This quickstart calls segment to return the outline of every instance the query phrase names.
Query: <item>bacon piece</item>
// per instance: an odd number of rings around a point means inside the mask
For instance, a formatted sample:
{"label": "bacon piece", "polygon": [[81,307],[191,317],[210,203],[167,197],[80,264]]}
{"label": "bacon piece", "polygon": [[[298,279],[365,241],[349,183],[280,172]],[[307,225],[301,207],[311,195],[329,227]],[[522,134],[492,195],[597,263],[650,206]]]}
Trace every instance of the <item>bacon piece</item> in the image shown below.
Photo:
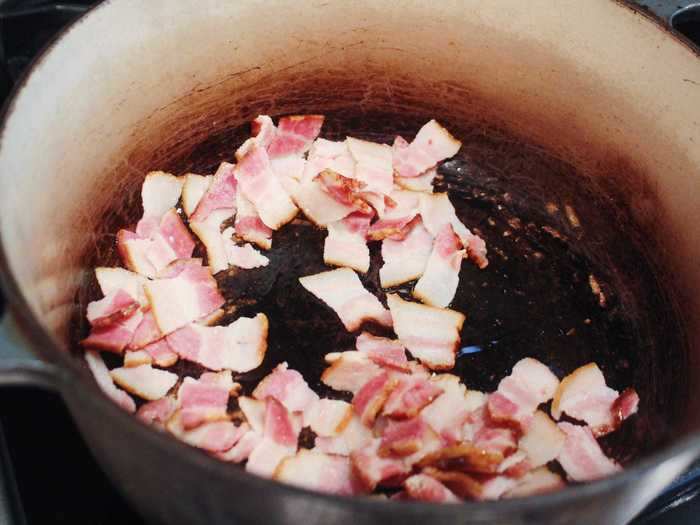
{"label": "bacon piece", "polygon": [[399,241],[409,233],[407,227],[419,212],[419,194],[409,191],[399,190],[395,190],[389,195],[394,205],[390,208],[388,208],[380,219],[370,226],[368,234],[368,238],[372,240],[380,240],[388,238],[393,238]]}
{"label": "bacon piece", "polygon": [[193,214],[191,214],[190,219],[196,222],[202,222],[206,220],[212,212],[219,210],[228,210],[228,216],[232,216],[235,211],[236,206],[237,182],[235,174],[235,165],[223,161],[220,165],[209,184],[208,188],[204,194],[200,199]]}
{"label": "bacon piece", "polygon": [[468,442],[464,442],[460,444],[444,447],[432,453],[428,454],[417,463],[418,468],[435,467],[442,470],[457,471],[484,474],[492,474],[498,472],[498,469],[504,458],[503,454],[499,452],[484,450]]}
{"label": "bacon piece", "polygon": [[302,180],[307,181],[313,180],[318,174],[327,169],[348,178],[354,178],[355,170],[355,162],[349,150],[345,141],[341,142],[334,142],[319,137],[313,144],[310,149]]}
{"label": "bacon piece", "polygon": [[142,239],[136,233],[123,229],[117,232],[116,241],[117,239],[117,249],[121,259],[126,267],[130,270],[136,273],[144,276],[153,277],[157,272],[147,256],[147,252],[151,244],[150,239]]}
{"label": "bacon piece", "polygon": [[382,243],[381,253],[384,263],[379,272],[381,287],[387,288],[399,285],[421,277],[425,269],[433,247],[433,237],[424,227],[419,218],[414,220],[408,228],[406,237],[401,240],[395,240],[387,237]]}
{"label": "bacon piece", "polygon": [[464,472],[452,471],[445,471],[432,467],[428,467],[422,470],[424,474],[439,481],[451,490],[454,494],[463,499],[479,499],[482,493],[482,483],[474,477]]}
{"label": "bacon piece", "polygon": [[264,431],[265,403],[266,402],[245,396],[238,397],[238,404],[240,409],[245,417],[247,422],[255,432],[262,434]]}
{"label": "bacon piece", "polygon": [[92,351],[86,351],[85,356],[85,360],[89,368],[92,373],[99,388],[109,397],[123,409],[131,413],[135,412],[136,408],[134,400],[125,392],[116,387],[110,374],[108,369],[99,353]]}
{"label": "bacon piece", "polygon": [[116,291],[121,290],[126,292],[142,306],[149,305],[142,287],[148,280],[143,276],[125,269],[117,267],[112,268],[106,267],[97,267],[95,270],[95,275],[103,295],[106,296]]}
{"label": "bacon piece", "polygon": [[518,481],[517,485],[503,494],[504,498],[524,497],[548,493],[561,489],[565,487],[565,483],[559,475],[550,471],[545,467],[540,467],[528,473]]}
{"label": "bacon piece", "polygon": [[516,363],[511,374],[500,382],[497,391],[489,396],[488,405],[489,415],[494,421],[514,424],[526,430],[538,406],[550,400],[559,387],[559,381],[546,365],[532,358],[524,358]]}
{"label": "bacon piece", "polygon": [[311,390],[301,374],[295,370],[289,369],[287,363],[283,362],[276,367],[272,372],[260,381],[253,392],[253,397],[260,400],[264,400],[269,397],[273,397],[283,404],[289,412],[302,412],[311,408],[319,399],[317,394]]}
{"label": "bacon piece", "polygon": [[342,353],[332,362],[331,366],[324,371],[321,377],[322,382],[335,390],[342,391],[348,391],[354,393],[358,392],[367,381],[381,373],[382,369],[370,359],[367,354],[356,351],[348,351]]}
{"label": "bacon piece", "polygon": [[236,200],[237,204],[237,210],[235,222],[235,231],[237,236],[244,240],[255,244],[261,248],[267,250],[271,249],[272,243],[272,230],[264,224],[259,215],[252,202],[245,197],[242,192],[238,192]]}
{"label": "bacon piece", "polygon": [[143,350],[138,350],[134,351],[126,351],[124,355],[124,359],[123,366],[129,368],[144,365],[149,365],[153,363],[153,360],[149,353]]}
{"label": "bacon piece", "polygon": [[377,485],[392,481],[398,478],[401,478],[409,474],[410,469],[402,460],[394,458],[385,458],[378,455],[380,440],[376,439],[371,445],[358,450],[353,451],[350,456],[354,472],[362,482],[367,490],[371,491],[375,489]]}
{"label": "bacon piece", "polygon": [[392,456],[409,456],[419,451],[422,447],[425,433],[429,431],[427,424],[419,417],[415,417],[404,421],[389,421],[382,433],[382,438],[378,454],[383,457]]}
{"label": "bacon piece", "polygon": [[81,341],[81,345],[86,348],[96,349],[118,353],[122,352],[132,339],[135,331],[141,322],[144,315],[138,310],[127,318],[105,326],[93,327],[88,337]]}
{"label": "bacon piece", "polygon": [[467,390],[458,377],[451,374],[442,374],[432,377],[430,381],[444,392],[421,411],[421,417],[445,440],[449,443],[462,441],[462,426],[472,412],[478,409],[485,401],[485,396],[479,392]]}
{"label": "bacon piece", "polygon": [[413,290],[413,296],[431,306],[442,307],[448,306],[454,298],[459,282],[459,272],[465,251],[461,249],[461,243],[450,224],[446,224],[440,231],[434,241],[432,250],[423,273]]}
{"label": "bacon piece", "polygon": [[546,413],[538,410],[535,414],[527,430],[520,440],[518,447],[527,454],[530,463],[533,468],[539,467],[557,458],[565,440],[565,435],[557,426]]}
{"label": "bacon piece", "polygon": [[370,255],[366,240],[367,233],[372,216],[361,213],[355,212],[341,220],[327,224],[328,234],[325,240],[323,256],[326,265],[343,266],[348,267],[365,274],[368,270],[370,263]]}
{"label": "bacon piece", "polygon": [[227,251],[227,244],[226,239],[221,230],[222,223],[227,220],[233,215],[232,210],[228,209],[218,209],[210,212],[204,220],[190,220],[190,227],[204,245],[207,253],[207,262],[213,274],[227,269],[229,265],[229,259]]}
{"label": "bacon piece", "polygon": [[411,498],[415,500],[437,503],[458,503],[461,501],[454,493],[433,477],[423,474],[416,474],[406,479],[403,484],[407,494]]}
{"label": "bacon piece", "polygon": [[171,396],[167,396],[156,400],[147,402],[140,407],[137,412],[137,417],[147,424],[153,425],[159,428],[165,428],[165,424],[169,420],[176,410],[177,406],[175,399]]}
{"label": "bacon piece", "polygon": [[[395,176],[394,180],[397,185],[405,189],[413,191],[420,191],[429,193],[433,193],[433,181],[437,175],[437,168],[432,168],[415,177],[407,177]],[[393,156],[401,156],[401,151],[397,151],[407,148],[409,146],[408,142],[400,136],[397,136],[394,141],[392,148],[394,148],[392,152]]]}
{"label": "bacon piece", "polygon": [[447,130],[434,120],[431,120],[420,129],[412,142],[406,147],[398,147],[393,149],[393,168],[397,175],[403,177],[417,177],[436,165],[441,161],[456,155],[461,146],[461,142],[454,138]]}
{"label": "bacon piece", "polygon": [[158,171],[160,172],[151,172],[146,175],[141,192],[142,202],[144,213],[144,217],[153,217],[160,218],[169,210],[177,205],[183,188],[184,180],[182,177],[176,177],[170,174]]}
{"label": "bacon piece", "polygon": [[618,464],[604,455],[590,428],[562,422],[557,425],[566,434],[566,439],[557,459],[569,478],[574,481],[590,481],[608,476],[622,470]]}
{"label": "bacon piece", "polygon": [[203,374],[199,381],[187,376],[183,381],[177,393],[177,400],[183,429],[190,430],[210,421],[227,419],[227,404],[233,384],[230,371],[221,373],[221,377],[217,374]]}
{"label": "bacon piece", "polygon": [[360,181],[342,176],[328,169],[321,172],[314,180],[320,183],[321,188],[338,203],[344,206],[350,207],[357,211],[369,215],[373,213],[371,206],[366,201],[364,195],[365,185]]}
{"label": "bacon piece", "polygon": [[415,417],[423,408],[430,404],[443,393],[443,389],[438,386],[435,381],[431,381],[423,377],[416,377],[411,376],[399,378],[397,387],[392,391],[383,408],[382,414],[395,419],[406,419]]}
{"label": "bacon piece", "polygon": [[434,370],[442,370],[452,368],[455,363],[456,351],[460,341],[460,331],[465,318],[463,314],[452,310],[433,307],[405,301],[395,294],[388,294],[387,299],[395,330],[400,340],[411,353],[415,357],[428,367]]}
{"label": "bacon piece", "polygon": [[143,349],[151,358],[154,364],[160,367],[166,368],[175,364],[178,360],[178,354],[172,350],[172,349],[165,338],[164,338],[147,345]]}
{"label": "bacon piece", "polygon": [[165,396],[168,392],[176,383],[178,379],[177,375],[167,371],[152,368],[150,365],[141,365],[141,366],[129,368],[117,368],[110,371],[110,375],[115,383],[128,392],[147,400],[155,400]]}
{"label": "bacon piece", "polygon": [[504,459],[504,461],[499,465],[498,470],[499,474],[505,474],[506,476],[518,479],[521,478],[531,470],[532,470],[532,465],[529,460],[527,454],[521,450],[516,450],[516,451]]}
{"label": "bacon piece", "polygon": [[363,332],[356,338],[356,347],[358,351],[366,354],[374,362],[380,366],[394,369],[406,372],[410,370],[404,347],[399,341],[373,335],[367,332]]}
{"label": "bacon piece", "polygon": [[299,281],[303,287],[334,310],[347,330],[352,332],[358,329],[367,320],[375,321],[386,326],[391,326],[391,317],[389,313],[382,305],[377,298],[366,290],[355,272],[348,268],[337,269],[299,278]]}
{"label": "bacon piece", "polygon": [[252,137],[248,138],[238,149],[235,154],[236,159],[239,160],[255,145],[262,148],[267,149],[277,133],[277,129],[269,116],[265,115],[258,115],[251,123],[251,133]]}
{"label": "bacon piece", "polygon": [[348,215],[356,211],[355,207],[350,205],[342,204],[335,199],[323,189],[320,182],[317,179],[300,183],[291,194],[292,198],[297,206],[301,209],[306,217],[319,227],[326,227],[329,223],[341,220]]}
{"label": "bacon piece", "polygon": [[618,426],[626,419],[637,412],[639,403],[639,397],[636,391],[632,388],[628,388],[623,391],[613,404],[612,411],[616,422]]}
{"label": "bacon piece", "polygon": [[486,243],[478,236],[472,233],[457,217],[454,207],[450,201],[447,193],[426,194],[420,193],[419,210],[426,229],[435,237],[446,224],[451,224],[455,232],[466,250],[466,254],[481,270],[488,265]]}
{"label": "bacon piece", "polygon": [[203,326],[196,323],[192,323],[168,335],[167,342],[171,348],[182,358],[199,364],[211,370],[231,370],[241,373],[247,372],[256,368],[262,363],[267,349],[268,321],[266,316],[261,313],[252,318],[241,317],[227,326]]}
{"label": "bacon piece", "polygon": [[172,208],[164,214],[161,220],[158,234],[162,236],[173,251],[176,259],[185,259],[190,258],[195,248],[195,244],[190,234],[176,210]]}
{"label": "bacon piece", "polygon": [[247,424],[243,423],[238,427],[243,434],[235,445],[225,452],[220,452],[215,454],[218,459],[229,462],[240,463],[246,460],[252,452],[263,440],[262,434],[251,430]]}
{"label": "bacon piece", "polygon": [[324,115],[295,115],[280,118],[277,127],[276,132],[270,141],[267,147],[267,151],[271,159],[272,158],[288,155],[301,155],[307,152],[319,134],[324,121]]}
{"label": "bacon piece", "polygon": [[128,348],[132,350],[143,348],[152,343],[162,338],[163,336],[156,323],[151,309],[144,312],[141,320],[134,332],[131,340],[128,344]]}
{"label": "bacon piece", "polygon": [[268,156],[265,150],[254,145],[240,160],[235,171],[236,178],[245,197],[253,203],[263,223],[271,229],[276,230],[293,219],[297,212],[297,208],[291,200],[272,170]]}
{"label": "bacon piece", "polygon": [[198,205],[201,200],[206,193],[212,183],[214,177],[210,175],[208,176],[204,176],[190,173],[184,176],[184,184],[182,188],[182,199],[183,209],[188,218],[195,212]]}
{"label": "bacon piece", "polygon": [[285,191],[290,195],[293,193],[302,179],[305,170],[306,162],[304,158],[292,155],[270,159],[270,165],[273,172],[280,182]]}
{"label": "bacon piece", "polygon": [[334,436],[317,436],[315,442],[315,449],[330,454],[348,456],[354,451],[363,449],[367,446],[372,443],[373,439],[372,431],[362,424],[359,418],[351,412],[351,416],[346,425],[338,435]]}
{"label": "bacon piece", "polygon": [[86,317],[93,327],[105,327],[126,320],[138,310],[140,305],[130,294],[123,290],[119,289],[111,292],[102,299],[97,301],[90,302],[87,307]]}
{"label": "bacon piece", "polygon": [[355,162],[355,169],[354,178],[363,183],[367,191],[383,194],[388,194],[392,192],[393,184],[392,150],[390,146],[366,141],[347,136],[346,143],[349,151]]}
{"label": "bacon piece", "polygon": [[246,465],[246,470],[264,477],[271,477],[282,460],[297,453],[297,444],[300,426],[281,403],[273,397],[268,397],[266,401],[265,421],[263,438],[257,446],[251,452]]}
{"label": "bacon piece", "polygon": [[353,408],[355,412],[366,426],[372,427],[377,416],[387,398],[396,385],[396,380],[392,379],[387,372],[383,372],[366,382],[360,390],[355,395],[352,402]]}
{"label": "bacon piece", "polygon": [[308,426],[317,436],[328,437],[337,436],[342,433],[349,423],[353,416],[352,405],[344,401],[327,399],[321,399],[307,408],[304,414],[304,426]]}
{"label": "bacon piece", "polygon": [[[618,392],[607,386],[603,374],[595,363],[590,363],[577,369],[562,380],[554,395],[551,412],[554,418],[558,420],[564,412],[571,417],[584,422],[588,425],[596,436],[602,436],[615,430],[626,417],[636,411],[636,401],[630,404],[635,405],[633,410],[627,410],[627,416],[619,410],[620,405]],[[636,391],[633,396],[628,398],[633,400],[636,395]],[[633,391],[626,395],[631,396]]]}
{"label": "bacon piece", "polygon": [[178,274],[172,277],[150,281],[143,287],[150,302],[155,320],[162,334],[168,334],[196,320],[208,315],[222,306],[225,302],[218,290],[216,281],[212,277],[209,268],[200,266],[195,259],[192,262],[184,266]]}
{"label": "bacon piece", "polygon": [[245,244],[241,246],[236,245],[231,239],[234,233],[233,228],[226,228],[222,234],[224,238],[226,255],[227,255],[228,264],[240,268],[249,269],[267,266],[269,263],[269,259],[263,255],[249,244]]}
{"label": "bacon piece", "polygon": [[476,431],[473,440],[475,446],[479,449],[488,452],[495,453],[499,453],[504,457],[512,453],[517,450],[518,444],[515,433],[513,429],[489,425],[487,425]]}
{"label": "bacon piece", "polygon": [[352,470],[350,461],[347,457],[329,455],[315,451],[307,450],[300,450],[295,456],[286,458],[280,463],[275,472],[273,478],[279,481],[317,491],[341,495],[355,495],[363,493],[364,489]]}
{"label": "bacon piece", "polygon": [[235,426],[232,422],[225,420],[214,421],[205,423],[193,429],[189,430],[184,429],[182,425],[181,412],[177,411],[166,423],[166,429],[182,441],[192,446],[214,453],[221,453],[229,450],[247,433],[247,429],[242,426]]}

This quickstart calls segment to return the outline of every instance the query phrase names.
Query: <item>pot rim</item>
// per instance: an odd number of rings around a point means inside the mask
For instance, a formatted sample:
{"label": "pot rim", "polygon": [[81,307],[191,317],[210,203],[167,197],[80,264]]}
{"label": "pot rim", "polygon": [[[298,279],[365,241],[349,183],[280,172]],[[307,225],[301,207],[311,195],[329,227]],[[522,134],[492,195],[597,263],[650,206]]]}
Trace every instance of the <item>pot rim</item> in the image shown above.
{"label": "pot rim", "polygon": [[[219,460],[141,422],[137,418],[121,409],[103,394],[96,384],[74,379],[85,375],[78,362],[71,353],[62,349],[31,312],[27,299],[11,271],[4,241],[0,232],[0,286],[5,296],[8,313],[14,315],[29,343],[32,352],[49,361],[58,362],[61,366],[54,371],[58,390],[64,395],[68,392],[76,392],[79,402],[92,403],[112,420],[126,427],[132,435],[153,445],[165,448],[170,455],[196,469],[204,469],[223,480],[227,478],[250,484],[273,497],[288,496],[311,498],[334,505],[370,512],[389,513],[397,509],[396,502],[367,497],[348,497],[322,493],[256,476]],[[638,478],[669,461],[679,457],[686,458],[685,466],[700,455],[700,429],[687,435],[658,451],[636,461],[620,473],[600,480],[573,486],[552,493],[519,498],[481,502],[466,501],[459,505],[440,505],[415,501],[402,502],[401,507],[436,517],[448,517],[467,512],[476,517],[539,510],[571,501],[605,495]],[[90,8],[76,21],[60,31],[42,50],[21,75],[0,111],[0,151],[4,146],[4,139],[9,123],[14,115],[15,104],[28,80],[42,65],[44,61],[63,38],[81,24],[86,23],[95,12],[108,8],[115,0],[103,0]],[[664,24],[663,20],[651,14],[629,0],[609,0],[620,7],[642,16],[699,57],[700,51],[692,42]],[[93,390],[89,395],[85,388]]]}

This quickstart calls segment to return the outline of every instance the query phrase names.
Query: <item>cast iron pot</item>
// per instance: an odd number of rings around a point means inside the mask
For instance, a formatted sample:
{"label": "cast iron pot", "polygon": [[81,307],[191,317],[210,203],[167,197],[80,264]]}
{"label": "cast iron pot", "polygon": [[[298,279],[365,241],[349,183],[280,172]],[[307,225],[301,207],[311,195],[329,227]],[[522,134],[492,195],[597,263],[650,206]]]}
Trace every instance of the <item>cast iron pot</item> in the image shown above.
{"label": "cast iron pot", "polygon": [[[5,320],[4,354],[10,353],[11,338],[18,356],[0,362],[0,384],[39,384],[60,392],[99,463],[137,509],[153,521],[171,524],[268,523],[344,524],[367,523],[626,523],[700,454],[700,414],[696,392],[700,381],[700,146],[700,61],[694,50],[629,6],[610,0],[502,0],[498,2],[334,1],[111,0],[99,5],[61,36],[33,66],[6,109],[0,137],[0,229],[4,286],[11,312]],[[195,158],[208,157],[211,164],[232,156],[229,135],[260,112],[274,115],[310,111],[351,115],[405,114],[501,128],[576,166],[580,173],[616,188],[647,235],[649,248],[663,263],[683,327],[684,345],[654,348],[658,359],[631,366],[651,366],[688,349],[682,357],[682,411],[670,443],[611,478],[548,495],[501,502],[442,506],[326,496],[260,479],[209,457],[143,425],[101,395],[81,361],[69,350],[76,292],[90,266],[96,241],[124,218],[116,195],[134,195],[145,173],[153,168],[184,172]],[[19,355],[26,349],[38,360]]]}

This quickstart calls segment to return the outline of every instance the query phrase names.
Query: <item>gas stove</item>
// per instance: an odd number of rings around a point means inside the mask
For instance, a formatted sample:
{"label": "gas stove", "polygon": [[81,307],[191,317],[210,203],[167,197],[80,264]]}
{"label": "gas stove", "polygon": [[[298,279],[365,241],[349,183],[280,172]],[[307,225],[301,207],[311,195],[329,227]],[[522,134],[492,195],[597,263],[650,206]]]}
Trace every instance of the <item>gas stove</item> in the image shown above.
{"label": "gas stove", "polygon": [[[86,524],[95,525],[123,524],[146,525],[129,506],[96,464],[77,430],[60,398],[55,394],[40,390],[18,388],[0,390],[0,517],[0,525]],[[70,0],[63,2],[44,0],[0,0],[0,102],[6,99],[13,85],[44,46],[66,26],[97,2],[93,0]],[[634,521],[635,525],[673,525],[697,523],[700,511],[700,470],[699,465],[679,478]],[[672,19],[690,39],[700,37],[700,1],[695,9],[687,7],[695,2],[679,0],[639,0],[638,3],[666,21],[680,8],[688,8]],[[4,309],[0,296],[0,317]]]}

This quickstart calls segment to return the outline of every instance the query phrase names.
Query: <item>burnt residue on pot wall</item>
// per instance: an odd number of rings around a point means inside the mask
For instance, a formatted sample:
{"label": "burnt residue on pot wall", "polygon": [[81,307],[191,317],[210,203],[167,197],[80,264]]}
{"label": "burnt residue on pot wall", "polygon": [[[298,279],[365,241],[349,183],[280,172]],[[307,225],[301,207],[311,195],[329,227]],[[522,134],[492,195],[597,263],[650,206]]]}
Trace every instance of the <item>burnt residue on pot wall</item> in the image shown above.
{"label": "burnt residue on pot wall", "polygon": [[[491,264],[484,271],[464,262],[454,308],[467,314],[456,371],[470,388],[492,390],[518,359],[531,355],[548,364],[561,377],[587,362],[596,361],[614,388],[636,387],[642,398],[640,413],[604,441],[604,447],[624,464],[667,443],[682,418],[687,390],[684,340],[679,319],[645,229],[620,194],[533,144],[528,144],[484,122],[469,123],[423,112],[370,111],[329,109],[323,135],[335,139],[350,135],[389,142],[397,132],[410,139],[426,119],[436,116],[465,143],[458,157],[441,166],[436,184],[439,191],[449,191],[462,221],[486,239]],[[324,233],[300,219],[275,234],[268,267],[247,271],[220,272],[216,277],[227,298],[230,313],[224,321],[262,311],[270,318],[269,351],[262,368],[237,378],[247,392],[281,360],[301,371],[321,394],[344,397],[325,388],[320,382],[324,353],[352,349],[356,334],[347,334],[333,312],[302,289],[296,278],[326,269],[322,259]],[[213,132],[195,146],[172,145],[171,155],[158,151],[149,167],[177,173],[212,173],[220,161],[228,159],[249,132],[247,124]],[[102,237],[88,257],[90,266],[119,263],[113,246],[116,228],[132,225],[140,214],[137,183],[130,197],[118,201],[102,223]],[[98,296],[93,276],[89,274],[78,296],[74,327],[74,342],[87,330],[82,317],[85,304]],[[377,280],[381,261],[378,244],[372,247],[372,267],[363,281],[370,290],[385,299]],[[316,111],[302,96],[283,109]],[[180,373],[197,375],[199,367],[181,363],[176,367]],[[642,201],[653,198],[650,193],[636,191]],[[399,288],[398,293],[410,294],[410,285]],[[253,105],[245,113],[257,113]]]}

